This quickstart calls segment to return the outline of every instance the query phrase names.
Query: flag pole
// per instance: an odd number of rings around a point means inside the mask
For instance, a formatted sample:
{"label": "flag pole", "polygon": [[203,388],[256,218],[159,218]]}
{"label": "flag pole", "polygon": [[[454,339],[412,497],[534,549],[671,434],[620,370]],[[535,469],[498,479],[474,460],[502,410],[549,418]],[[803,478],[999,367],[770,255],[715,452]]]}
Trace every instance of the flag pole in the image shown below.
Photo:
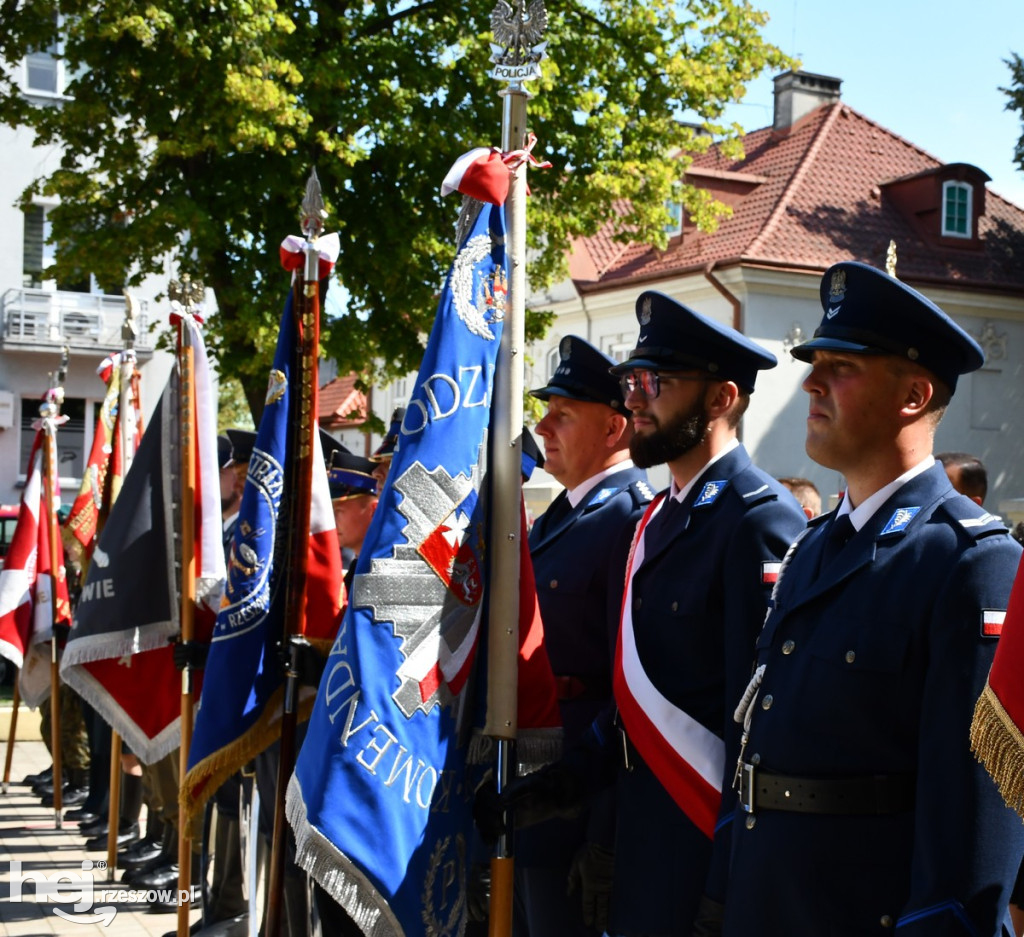
{"label": "flag pole", "polygon": [[[117,426],[118,439],[112,440],[114,452],[120,452],[121,459],[120,478],[126,475],[134,455],[134,412],[132,379],[135,371],[135,360],[134,343],[137,333],[136,321],[137,301],[131,294],[125,292],[125,317],[122,326],[122,352],[119,364],[120,374]],[[119,733],[112,730],[109,772],[107,862],[107,881],[115,881],[117,861],[117,844],[120,815],[122,739]],[[116,493],[112,490],[116,467],[111,465],[108,471],[106,490],[109,494],[109,502],[104,506],[108,512]],[[98,539],[105,516],[102,505],[97,520],[96,538]]]}
{"label": "flag pole", "polygon": [[[505,205],[510,276],[506,315],[495,373],[491,428],[491,567],[488,632],[488,705],[484,732],[497,740],[496,782],[499,793],[515,775],[515,741],[517,734],[517,690],[522,476],[521,457],[523,414],[525,323],[526,169],[528,161],[523,159],[514,171]],[[492,77],[508,84],[499,94],[503,97],[501,148],[504,154],[525,149],[528,93],[522,83],[540,76],[539,63],[543,55],[543,45],[538,45],[547,19],[542,2],[535,0],[527,13],[524,0],[520,0],[511,15],[507,4],[499,3],[491,17],[494,34]],[[514,860],[511,836],[508,829],[500,838],[491,865],[490,937],[511,935]]]}
{"label": "flag pole", "polygon": [[20,671],[15,674],[13,691],[12,710],[7,743],[2,789],[5,796],[8,792],[14,745],[15,741],[20,701],[20,688],[19,681]]}
{"label": "flag pole", "polygon": [[323,230],[324,206],[320,184],[314,167],[308,180],[302,205],[301,228],[306,241],[304,267],[295,274],[293,310],[298,337],[291,381],[288,451],[293,469],[292,509],[289,530],[289,560],[282,646],[285,666],[285,682],[267,897],[266,936],[280,936],[288,829],[285,810],[287,787],[296,761],[295,740],[297,720],[298,666],[299,644],[305,632],[305,605],[308,562],[314,435],[318,431],[316,405],[319,334],[319,255],[317,239]]}
{"label": "flag pole", "polygon": [[[59,619],[58,602],[60,574],[58,521],[55,500],[57,496],[57,461],[56,436],[70,349],[64,346],[58,371],[52,376],[50,392],[40,410],[44,435],[42,455],[45,515],[40,521],[48,525],[51,575],[51,623],[54,627]],[[60,717],[58,639],[55,628],[51,635],[51,750],[53,765],[53,804],[56,830],[62,829],[62,789],[63,781],[62,755],[60,745]]]}
{"label": "flag pole", "polygon": [[[180,631],[182,643],[192,642],[196,594],[195,575],[195,499],[196,476],[194,446],[195,438],[194,348],[190,329],[182,318],[179,328],[180,426],[179,442],[181,457],[180,474],[180,544],[181,552]],[[188,836],[189,815],[184,805],[179,802],[178,819],[178,859],[179,863],[177,925],[177,937],[187,937],[189,930],[189,913],[191,909],[191,847]],[[182,782],[186,774],[193,727],[193,682],[191,669],[186,667],[181,672],[182,683],[180,725],[179,777]],[[193,315],[198,301],[203,295],[202,281],[192,281],[186,273],[180,281],[172,280],[168,289],[169,298],[180,303],[186,315]]]}

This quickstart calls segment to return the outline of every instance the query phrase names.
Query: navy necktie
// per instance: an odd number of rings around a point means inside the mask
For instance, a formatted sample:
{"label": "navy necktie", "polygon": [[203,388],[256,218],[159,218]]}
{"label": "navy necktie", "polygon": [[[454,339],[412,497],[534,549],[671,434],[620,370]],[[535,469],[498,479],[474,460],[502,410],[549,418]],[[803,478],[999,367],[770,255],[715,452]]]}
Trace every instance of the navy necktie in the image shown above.
{"label": "navy necktie", "polygon": [[564,490],[555,500],[544,515],[544,531],[547,533],[555,529],[573,509],[567,494]]}
{"label": "navy necktie", "polygon": [[644,533],[644,556],[650,556],[661,551],[678,532],[683,504],[678,499],[666,496],[665,500],[656,516],[648,523]]}
{"label": "navy necktie", "polygon": [[827,535],[823,550],[820,569],[825,569],[835,558],[853,535],[855,530],[849,515],[845,514],[833,520]]}

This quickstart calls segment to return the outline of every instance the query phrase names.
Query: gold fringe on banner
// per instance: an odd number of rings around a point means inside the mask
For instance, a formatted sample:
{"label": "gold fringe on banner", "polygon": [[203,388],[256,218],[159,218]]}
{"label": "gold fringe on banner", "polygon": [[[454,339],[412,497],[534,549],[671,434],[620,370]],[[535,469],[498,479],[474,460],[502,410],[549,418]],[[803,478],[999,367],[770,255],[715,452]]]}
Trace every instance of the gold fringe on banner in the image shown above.
{"label": "gold fringe on banner", "polygon": [[997,785],[1007,805],[1024,819],[1024,735],[1008,714],[987,681],[986,685],[976,704],[971,729],[971,748],[978,760],[982,763]]}

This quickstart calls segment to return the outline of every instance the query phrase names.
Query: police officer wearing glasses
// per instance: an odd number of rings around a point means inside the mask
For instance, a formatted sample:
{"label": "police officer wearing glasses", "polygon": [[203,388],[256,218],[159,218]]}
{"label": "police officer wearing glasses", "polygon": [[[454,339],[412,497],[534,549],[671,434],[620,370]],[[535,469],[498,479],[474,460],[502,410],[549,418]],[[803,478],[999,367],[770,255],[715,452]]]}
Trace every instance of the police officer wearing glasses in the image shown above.
{"label": "police officer wearing glasses", "polygon": [[641,333],[629,359],[616,367],[635,428],[629,452],[639,467],[668,464],[673,482],[647,510],[634,539],[622,609],[613,679],[615,704],[559,764],[511,785],[506,800],[528,820],[541,809],[569,811],[574,800],[611,786],[616,794],[617,820],[608,934],[630,937],[688,936],[721,920],[733,801],[722,802],[721,790],[729,790],[738,754],[739,732],[732,720],[736,700],[749,678],[753,644],[764,618],[775,574],[790,543],[806,526],[800,506],[774,478],[755,466],[737,437],[737,426],[750,401],[758,373],[777,364],[772,355],[742,335],[703,316],[662,293],[648,291],[635,305]]}
{"label": "police officer wearing glasses", "polygon": [[813,520],[786,560],[757,646],[756,669],[737,713],[746,735],[737,780],[739,792],[724,931],[727,937],[779,937],[868,935],[996,937],[1002,930],[1009,894],[1024,845],[1024,828],[969,749],[972,713],[992,661],[1021,550],[1000,521],[954,489],[932,454],[934,434],[961,376],[981,367],[984,355],[976,342],[929,299],[885,273],[860,263],[843,262],[826,271],[819,290],[824,316],[812,340],[793,349],[794,357],[811,365],[802,387],[809,397],[805,450],[817,463],[843,474],[847,492],[837,510]]}

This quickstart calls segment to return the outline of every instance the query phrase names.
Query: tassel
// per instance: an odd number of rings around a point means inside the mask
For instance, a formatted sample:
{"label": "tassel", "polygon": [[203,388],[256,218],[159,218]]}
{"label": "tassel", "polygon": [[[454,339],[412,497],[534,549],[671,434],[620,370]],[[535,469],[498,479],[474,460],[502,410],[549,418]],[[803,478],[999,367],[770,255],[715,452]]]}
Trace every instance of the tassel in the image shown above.
{"label": "tassel", "polygon": [[976,704],[971,729],[971,749],[995,781],[1006,804],[1024,819],[1024,735],[1008,714],[990,685],[986,683],[985,689]]}

